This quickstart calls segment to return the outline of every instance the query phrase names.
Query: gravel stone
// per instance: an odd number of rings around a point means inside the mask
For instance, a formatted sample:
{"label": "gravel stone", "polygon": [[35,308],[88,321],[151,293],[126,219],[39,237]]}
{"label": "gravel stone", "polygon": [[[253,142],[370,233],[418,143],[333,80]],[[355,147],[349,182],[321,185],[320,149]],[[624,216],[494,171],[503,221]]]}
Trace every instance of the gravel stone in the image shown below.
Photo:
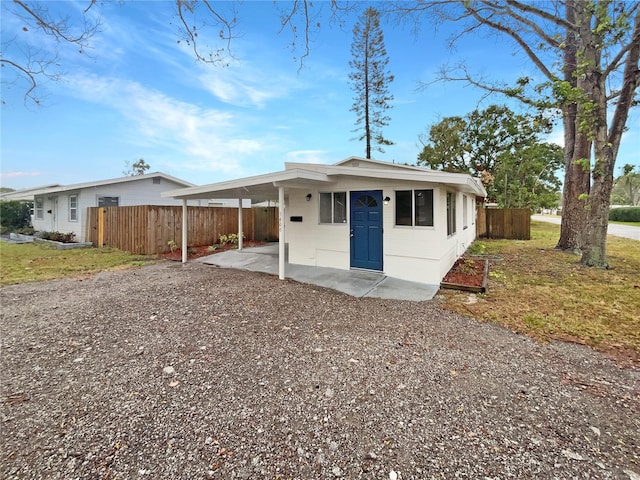
{"label": "gravel stone", "polygon": [[225,479],[385,479],[446,479],[450,478],[639,479],[640,470],[640,371],[618,366],[607,357],[584,346],[567,343],[542,344],[498,326],[444,311],[436,302],[410,302],[351,297],[341,293],[264,274],[212,267],[199,263],[162,262],[154,265],[78,278],[0,287],[1,356],[0,361],[0,479],[189,479],[200,478]]}

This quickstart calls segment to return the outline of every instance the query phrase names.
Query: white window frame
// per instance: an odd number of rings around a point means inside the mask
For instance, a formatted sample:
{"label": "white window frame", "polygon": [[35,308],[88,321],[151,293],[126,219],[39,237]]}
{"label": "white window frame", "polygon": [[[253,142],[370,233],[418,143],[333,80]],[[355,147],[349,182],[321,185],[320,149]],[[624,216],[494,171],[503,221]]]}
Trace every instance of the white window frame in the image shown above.
{"label": "white window frame", "polygon": [[468,197],[467,195],[463,195],[463,230],[467,229],[469,225],[468,222],[468,216],[469,218],[468,211],[469,210],[468,203]]}
{"label": "white window frame", "polygon": [[72,195],[69,195],[68,199],[69,215],[69,222],[76,222],[79,220],[78,215],[78,197],[77,193]]}
{"label": "white window frame", "polygon": [[[341,225],[347,223],[347,217],[348,213],[347,204],[347,191],[338,191],[336,192],[319,192],[318,207],[318,223],[322,225],[328,225],[337,224]],[[331,222],[323,222],[322,219],[322,199],[321,201],[323,195],[330,195],[331,203]],[[344,201],[344,217],[341,221],[336,221],[336,194],[340,194],[343,195]]]}
{"label": "white window frame", "polygon": [[36,219],[40,220],[44,219],[44,198],[42,197],[36,197],[34,201],[34,205],[35,217]]}
{"label": "white window frame", "polygon": [[[394,226],[402,228],[434,228],[435,224],[435,191],[431,188],[425,188],[421,189],[403,189],[394,191],[394,201],[396,205],[394,209]],[[424,192],[429,190],[431,193],[431,225],[416,225],[416,200],[417,192]],[[398,206],[397,196],[398,192],[411,192],[411,225],[399,224],[397,222],[397,204]]]}
{"label": "white window frame", "polygon": [[446,203],[447,225],[447,238],[451,237],[455,235],[457,231],[456,219],[457,215],[456,208],[456,192],[446,191]]}

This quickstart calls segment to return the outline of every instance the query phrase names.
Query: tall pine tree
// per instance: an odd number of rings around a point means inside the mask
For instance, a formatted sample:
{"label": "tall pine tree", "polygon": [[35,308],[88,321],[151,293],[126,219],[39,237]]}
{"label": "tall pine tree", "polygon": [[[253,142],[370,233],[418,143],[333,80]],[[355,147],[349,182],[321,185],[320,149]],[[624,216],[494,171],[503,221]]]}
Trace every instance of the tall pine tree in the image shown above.
{"label": "tall pine tree", "polygon": [[355,132],[359,132],[358,141],[366,140],[366,158],[371,159],[372,143],[376,144],[375,149],[384,153],[382,145],[391,145],[395,143],[383,137],[382,128],[388,125],[390,118],[385,112],[392,107],[389,102],[393,100],[393,95],[389,93],[388,86],[395,78],[386,69],[389,59],[385,48],[383,32],[380,27],[380,14],[374,7],[368,7],[353,28],[354,39],[351,47],[352,59],[349,64],[353,71],[348,75],[356,94],[351,111],[355,112],[357,116]]}

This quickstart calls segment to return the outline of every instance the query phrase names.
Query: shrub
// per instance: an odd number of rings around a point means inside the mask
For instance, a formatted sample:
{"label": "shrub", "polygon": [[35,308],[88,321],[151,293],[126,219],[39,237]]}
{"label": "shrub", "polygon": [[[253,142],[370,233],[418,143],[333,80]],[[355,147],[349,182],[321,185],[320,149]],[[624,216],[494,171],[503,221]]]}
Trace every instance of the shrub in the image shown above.
{"label": "shrub", "polygon": [[610,210],[609,215],[609,221],[634,222],[640,222],[640,207],[622,207],[620,208],[615,208]]}
{"label": "shrub", "polygon": [[39,236],[41,238],[47,240],[55,241],[65,243],[71,243],[75,242],[75,232],[63,233],[59,232],[55,231],[56,232],[41,232]]}
{"label": "shrub", "polygon": [[31,226],[30,205],[31,204],[14,200],[12,201],[4,201],[0,202],[0,224],[3,228],[3,231],[15,231]]}

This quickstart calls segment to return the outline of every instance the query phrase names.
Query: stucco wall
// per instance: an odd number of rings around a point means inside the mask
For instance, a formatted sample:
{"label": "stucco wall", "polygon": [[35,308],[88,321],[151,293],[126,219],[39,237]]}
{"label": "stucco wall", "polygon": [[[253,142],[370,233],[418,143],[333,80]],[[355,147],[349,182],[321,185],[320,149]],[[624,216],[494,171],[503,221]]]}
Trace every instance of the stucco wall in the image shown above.
{"label": "stucco wall", "polygon": [[[98,206],[98,197],[107,196],[119,198],[119,206],[144,205],[181,205],[183,201],[160,196],[162,192],[185,187],[162,177],[159,184],[154,184],[152,178],[147,177],[138,181],[131,181],[67,191],[49,193],[43,196],[44,200],[44,219],[37,219],[34,214],[33,226],[38,231],[59,231],[64,233],[75,232],[77,241],[84,241],[86,225],[86,208]],[[70,221],[69,216],[69,198],[73,195],[77,195],[78,203],[77,221]],[[199,202],[188,202],[194,205]]]}
{"label": "stucco wall", "polygon": [[[475,238],[475,201],[473,195],[467,194],[467,228],[463,228],[463,192],[456,192],[456,234],[447,237],[446,187],[434,184],[430,185],[398,181],[355,179],[345,179],[340,182],[332,183],[324,189],[289,189],[285,215],[286,238],[289,245],[289,262],[297,264],[345,269],[350,269],[350,248],[349,205],[347,207],[347,224],[319,224],[319,192],[346,191],[349,204],[349,191],[382,190],[382,197],[389,196],[392,201],[383,207],[383,272],[389,276],[428,284],[438,284],[456,260]],[[434,227],[395,226],[395,190],[434,188]],[[291,216],[302,216],[302,222],[290,222]],[[309,192],[313,196],[309,202],[305,197]]]}

